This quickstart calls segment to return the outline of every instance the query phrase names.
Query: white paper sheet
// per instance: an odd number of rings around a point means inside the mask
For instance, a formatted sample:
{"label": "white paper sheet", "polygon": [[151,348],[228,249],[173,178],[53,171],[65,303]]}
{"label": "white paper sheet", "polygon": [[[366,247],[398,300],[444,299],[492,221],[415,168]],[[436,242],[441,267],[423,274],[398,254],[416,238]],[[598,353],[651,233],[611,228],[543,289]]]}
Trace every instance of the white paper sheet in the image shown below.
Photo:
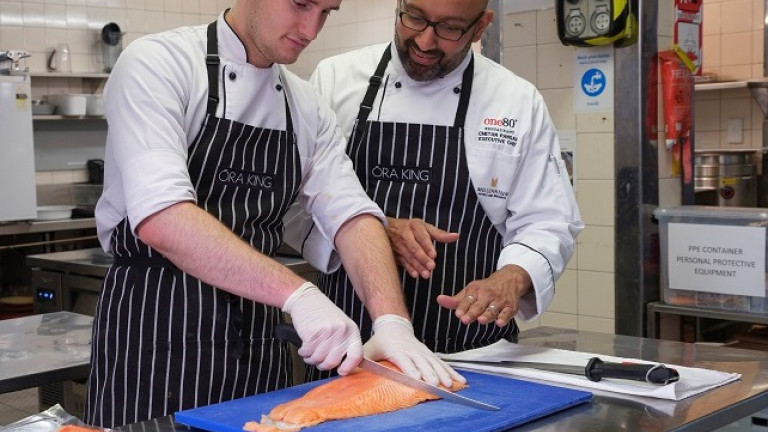
{"label": "white paper sheet", "polygon": [[448,355],[440,355],[454,367],[498,373],[543,380],[625,394],[671,400],[681,400],[731,382],[740,379],[741,374],[667,364],[665,366],[676,369],[680,377],[679,381],[666,385],[657,385],[636,381],[604,379],[596,383],[583,376],[564,374],[531,369],[464,363],[460,360],[500,361],[507,360],[552,363],[580,366],[585,366],[591,357],[598,357],[605,362],[628,362],[648,364],[656,364],[644,360],[541,347],[521,345],[502,340],[490,346]]}

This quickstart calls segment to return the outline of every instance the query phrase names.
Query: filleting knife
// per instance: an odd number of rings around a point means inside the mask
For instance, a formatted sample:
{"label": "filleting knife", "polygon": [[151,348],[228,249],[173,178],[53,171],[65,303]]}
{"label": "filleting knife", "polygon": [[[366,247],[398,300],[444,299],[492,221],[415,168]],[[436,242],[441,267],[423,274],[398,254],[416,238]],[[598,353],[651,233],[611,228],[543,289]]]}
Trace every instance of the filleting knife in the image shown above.
{"label": "filleting knife", "polygon": [[[397,382],[437,396],[445,400],[476,408],[495,411],[500,409],[499,407],[460,395],[429,384],[421,380],[415,379],[366,358],[363,359],[359,367],[375,374],[379,375]],[[275,337],[281,340],[292,344],[297,347],[301,347],[302,343],[301,339],[293,326],[286,323],[279,323],[275,329]]]}
{"label": "filleting knife", "polygon": [[556,363],[550,363],[506,360],[495,361],[465,360],[453,358],[442,358],[446,362],[458,363],[480,364],[494,366],[520,368],[528,368],[552,372],[584,376],[590,380],[596,382],[606,378],[640,381],[660,385],[670,384],[679,380],[679,373],[675,369],[659,364],[618,363],[602,361],[599,357],[592,357],[586,366],[569,365]]}

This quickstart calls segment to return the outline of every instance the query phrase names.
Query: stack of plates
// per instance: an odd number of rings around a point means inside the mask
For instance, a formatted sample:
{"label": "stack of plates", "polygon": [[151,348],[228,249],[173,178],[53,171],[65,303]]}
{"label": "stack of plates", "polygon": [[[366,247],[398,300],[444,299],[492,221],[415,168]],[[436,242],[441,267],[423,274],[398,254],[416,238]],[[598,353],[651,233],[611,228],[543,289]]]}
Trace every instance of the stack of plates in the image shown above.
{"label": "stack of plates", "polygon": [[0,319],[6,319],[15,318],[32,315],[34,313],[33,308],[33,296],[10,296],[8,297],[0,297]]}

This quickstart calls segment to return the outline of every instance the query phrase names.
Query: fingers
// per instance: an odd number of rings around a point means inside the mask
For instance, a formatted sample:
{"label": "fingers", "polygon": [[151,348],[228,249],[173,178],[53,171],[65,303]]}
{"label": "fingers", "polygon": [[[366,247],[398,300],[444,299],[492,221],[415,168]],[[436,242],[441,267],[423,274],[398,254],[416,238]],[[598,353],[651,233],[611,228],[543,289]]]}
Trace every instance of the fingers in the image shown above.
{"label": "fingers", "polygon": [[443,243],[451,243],[457,241],[459,238],[459,234],[457,233],[445,231],[430,224],[426,224],[427,226],[427,230],[433,240]]}

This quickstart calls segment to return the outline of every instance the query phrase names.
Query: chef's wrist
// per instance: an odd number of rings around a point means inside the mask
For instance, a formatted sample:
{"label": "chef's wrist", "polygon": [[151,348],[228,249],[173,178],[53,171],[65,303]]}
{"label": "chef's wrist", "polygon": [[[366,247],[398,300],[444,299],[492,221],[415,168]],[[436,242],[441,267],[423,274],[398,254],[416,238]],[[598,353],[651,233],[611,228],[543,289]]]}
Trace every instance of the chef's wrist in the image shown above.
{"label": "chef's wrist", "polygon": [[396,314],[385,314],[376,318],[373,323],[373,332],[375,333],[387,329],[391,329],[395,328],[403,331],[407,331],[413,334],[414,330],[413,325],[409,319]]}
{"label": "chef's wrist", "polygon": [[291,310],[295,307],[296,304],[306,299],[319,295],[324,296],[317,286],[310,282],[305,282],[292,293],[288,297],[285,301],[281,309],[284,312],[291,314]]}

